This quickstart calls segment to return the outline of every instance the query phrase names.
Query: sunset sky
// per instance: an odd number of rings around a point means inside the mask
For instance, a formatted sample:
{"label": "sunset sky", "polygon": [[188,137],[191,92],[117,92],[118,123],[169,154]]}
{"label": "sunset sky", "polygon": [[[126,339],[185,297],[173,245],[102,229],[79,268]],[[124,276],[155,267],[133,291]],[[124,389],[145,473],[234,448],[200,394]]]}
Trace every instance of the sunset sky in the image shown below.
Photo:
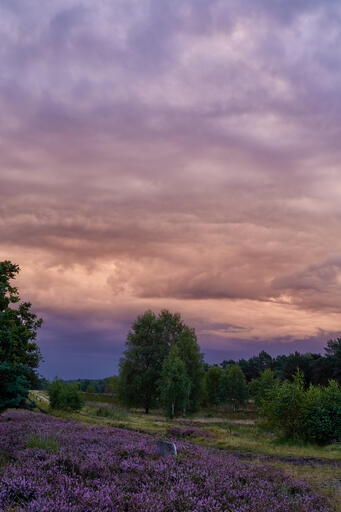
{"label": "sunset sky", "polygon": [[128,330],[137,315],[148,309],[179,311],[187,324],[194,327],[207,362],[253,355],[264,349],[274,356],[280,353],[321,351],[327,340],[341,333],[341,1],[317,0],[0,0],[0,260],[9,259],[22,267],[18,283],[21,294],[45,320],[38,338],[45,361],[40,372],[47,377],[104,377],[116,372]]}

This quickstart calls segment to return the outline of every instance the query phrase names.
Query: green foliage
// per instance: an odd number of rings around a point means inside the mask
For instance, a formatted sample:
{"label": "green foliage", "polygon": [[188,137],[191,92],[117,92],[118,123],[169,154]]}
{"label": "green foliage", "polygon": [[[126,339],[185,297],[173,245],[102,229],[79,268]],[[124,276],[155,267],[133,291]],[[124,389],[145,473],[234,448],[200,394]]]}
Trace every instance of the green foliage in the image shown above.
{"label": "green foliage", "polygon": [[185,414],[189,401],[191,383],[187,373],[185,364],[179,355],[180,353],[177,345],[173,345],[168,355],[164,361],[159,382],[160,398],[161,402],[170,418],[172,418],[182,412]]}
{"label": "green foliage", "polygon": [[58,444],[57,440],[53,437],[47,435],[41,434],[36,434],[38,435],[33,435],[29,437],[26,444],[27,448],[38,448],[44,450],[49,451],[53,453],[57,453],[58,449]]}
{"label": "green foliage", "polygon": [[211,366],[208,370],[205,375],[205,386],[206,398],[208,405],[218,405],[221,403],[222,399],[221,395],[222,381],[224,374],[224,370],[217,366]]}
{"label": "green foliage", "polygon": [[143,406],[147,414],[150,408],[158,403],[160,396],[158,385],[161,375],[164,360],[168,355],[173,345],[177,345],[179,350],[179,356],[185,365],[187,374],[191,382],[191,389],[189,399],[189,407],[192,411],[197,408],[201,400],[203,371],[203,363],[195,335],[194,330],[190,329],[183,323],[179,314],[173,314],[166,310],[162,310],[159,315],[149,311],[138,317],[127,336],[125,353],[120,362],[120,378],[119,391],[122,402],[129,406]]}
{"label": "green foliage", "polygon": [[[27,302],[20,303],[20,299],[17,288],[10,285],[10,280],[14,279],[19,270],[18,266],[8,261],[0,262],[0,361],[5,361],[14,364],[21,364],[25,365],[32,370],[32,379],[34,374],[34,370],[38,367],[41,357],[39,349],[35,341],[38,328],[42,325],[42,320],[37,318],[35,314],[31,312],[31,304]],[[16,304],[15,308],[10,307],[12,304]]]}
{"label": "green foliage", "polygon": [[119,377],[115,375],[108,378],[107,381],[105,388],[105,392],[110,394],[113,396],[118,394],[119,388]]}
{"label": "green foliage", "polygon": [[203,354],[200,352],[200,348],[198,344],[194,329],[191,329],[184,325],[182,332],[177,341],[177,346],[179,350],[179,357],[185,363],[186,373],[190,382],[190,388],[187,407],[191,412],[197,411],[200,407],[203,398],[204,386]]}
{"label": "green foliage", "polygon": [[15,365],[7,362],[0,362],[0,414],[8,408],[26,407],[30,383],[30,373],[26,365],[19,364]]}
{"label": "green foliage", "polygon": [[301,437],[302,421],[302,417],[304,409],[304,385],[302,372],[298,370],[293,382],[285,381],[282,383],[277,383],[273,388],[268,391],[260,409],[261,414],[265,417],[268,426],[280,432],[285,437],[291,439],[298,439]]}
{"label": "green foliage", "polygon": [[244,404],[248,397],[248,388],[245,376],[239,365],[237,364],[229,366],[224,370],[221,381],[221,401],[224,403],[228,402],[232,404],[234,410],[238,410],[240,406]]}
{"label": "green foliage", "polygon": [[0,371],[1,375],[0,396],[0,412],[9,407],[18,407],[24,405],[28,394],[29,388],[37,382],[36,370],[41,359],[41,355],[35,340],[42,322],[31,310],[31,304],[27,302],[20,302],[20,298],[17,288],[11,285],[11,281],[15,278],[19,271],[19,267],[9,261],[1,261],[0,266]]}
{"label": "green foliage", "polygon": [[337,380],[341,385],[341,337],[334,340],[329,340],[325,349],[326,352],[329,369],[331,373],[332,378]]}
{"label": "green foliage", "polygon": [[260,377],[251,381],[249,385],[249,389],[251,396],[254,398],[256,407],[261,407],[262,401],[266,400],[268,392],[272,390],[276,383],[274,372],[268,368],[261,373]]}
{"label": "green foliage", "polygon": [[287,439],[308,441],[322,444],[341,439],[341,389],[336,381],[330,381],[327,387],[309,385],[308,389],[304,389],[303,373],[298,369],[293,382],[286,381],[282,383],[276,382],[272,389],[268,390],[259,410],[266,420],[267,426],[276,430]]}
{"label": "green foliage", "polygon": [[310,386],[306,392],[305,397],[305,404],[303,422],[302,437],[307,440],[321,444],[327,443],[333,440],[341,440],[341,391],[340,387],[336,381],[330,380],[327,387],[315,386]]}
{"label": "green foliage", "polygon": [[50,405],[51,409],[58,409],[63,410],[78,411],[82,408],[84,404],[84,400],[81,392],[76,384],[63,384],[56,378],[49,386],[48,390]]}
{"label": "green foliage", "polygon": [[96,391],[95,386],[93,384],[89,384],[86,389],[86,393],[95,393]]}
{"label": "green foliage", "polygon": [[270,355],[264,351],[262,351],[256,356],[251,357],[247,360],[243,359],[239,360],[238,363],[242,370],[248,382],[253,379],[258,378],[263,371],[268,368],[272,368],[274,361]]}
{"label": "green foliage", "polygon": [[156,385],[161,373],[162,363],[168,352],[168,341],[165,337],[161,337],[160,327],[156,315],[150,311],[146,311],[143,315],[138,317],[134,323],[131,330],[128,334],[126,342],[126,350],[123,357],[120,362],[120,397],[125,404],[129,405],[143,406],[147,414],[150,408],[154,405],[158,394]]}
{"label": "green foliage", "polygon": [[96,409],[95,413],[97,417],[102,417],[120,421],[124,420],[127,418],[127,414],[125,410],[121,409],[105,407],[100,407]]}

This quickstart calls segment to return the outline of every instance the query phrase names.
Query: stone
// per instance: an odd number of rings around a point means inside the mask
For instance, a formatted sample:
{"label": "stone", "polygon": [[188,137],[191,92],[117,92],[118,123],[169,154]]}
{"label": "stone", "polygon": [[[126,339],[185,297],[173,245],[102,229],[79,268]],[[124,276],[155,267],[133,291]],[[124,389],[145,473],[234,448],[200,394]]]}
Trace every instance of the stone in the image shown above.
{"label": "stone", "polygon": [[161,440],[160,439],[157,443],[158,453],[161,456],[167,456],[172,455],[177,456],[177,452],[176,445],[172,442],[165,441]]}

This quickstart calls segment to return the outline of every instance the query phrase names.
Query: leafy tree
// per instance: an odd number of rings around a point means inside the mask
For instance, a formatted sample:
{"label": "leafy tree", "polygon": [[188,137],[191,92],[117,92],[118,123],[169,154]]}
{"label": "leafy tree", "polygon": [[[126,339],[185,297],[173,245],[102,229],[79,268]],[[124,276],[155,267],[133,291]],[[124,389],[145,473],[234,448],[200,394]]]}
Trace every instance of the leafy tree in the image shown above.
{"label": "leafy tree", "polygon": [[130,406],[143,406],[147,414],[151,407],[155,404],[158,394],[157,383],[161,374],[162,364],[169,350],[167,336],[161,336],[160,327],[157,317],[152,311],[147,311],[137,318],[128,334],[126,342],[126,349],[123,357],[120,362],[120,395],[123,402]]}
{"label": "leafy tree", "polygon": [[0,362],[0,414],[8,408],[26,407],[30,384],[30,375],[27,366],[19,364],[14,366],[13,364],[5,362]]}
{"label": "leafy tree", "polygon": [[86,392],[89,393],[94,394],[92,393],[96,393],[96,389],[94,385],[92,384],[88,384],[87,389],[86,387]]}
{"label": "leafy tree", "polygon": [[229,402],[233,405],[233,409],[236,410],[242,405],[244,404],[248,396],[248,388],[245,376],[239,365],[235,364],[226,368],[223,373],[221,381],[221,402]]}
{"label": "leafy tree", "polygon": [[205,385],[206,397],[208,405],[218,405],[221,403],[222,399],[221,395],[222,381],[224,375],[224,371],[221,367],[215,366],[211,366],[205,375]]}
{"label": "leafy tree", "polygon": [[168,355],[165,359],[163,363],[161,375],[159,383],[160,395],[160,399],[169,417],[172,418],[181,412],[185,415],[189,400],[191,383],[186,371],[186,366],[184,362],[180,357],[178,346],[174,343]]}
{"label": "leafy tree", "polygon": [[262,405],[260,411],[268,426],[276,430],[285,437],[291,439],[301,439],[302,419],[305,405],[304,400],[304,383],[302,371],[298,370],[292,382],[286,380],[282,383],[277,382],[275,386],[268,391],[266,398],[262,401]]}
{"label": "leafy tree", "polygon": [[179,350],[179,356],[184,362],[188,376],[191,382],[191,393],[189,399],[189,406],[191,410],[196,408],[200,402],[201,384],[203,374],[202,359],[196,339],[194,330],[190,329],[183,323],[179,314],[172,314],[168,310],[164,310],[158,315],[148,310],[135,321],[127,337],[124,355],[120,362],[120,379],[119,390],[121,399],[126,405],[143,406],[147,414],[151,407],[157,404],[160,398],[157,384],[160,378],[164,360],[168,355],[172,346],[176,344]]}
{"label": "leafy tree", "polygon": [[14,405],[23,405],[25,396],[27,397],[29,388],[37,382],[36,370],[41,359],[41,355],[38,346],[35,341],[38,330],[42,323],[42,319],[38,319],[36,315],[31,312],[31,303],[21,301],[17,288],[12,286],[11,282],[19,272],[19,266],[8,261],[1,261],[0,266],[0,340],[1,392],[0,397],[2,410]]}
{"label": "leafy tree", "polygon": [[235,364],[235,360],[230,359],[228,360],[223,360],[221,364],[220,362],[220,366],[225,370],[228,366],[233,366]]}
{"label": "leafy tree", "polygon": [[203,380],[204,376],[203,359],[203,355],[200,351],[200,348],[198,344],[194,329],[191,329],[184,325],[181,334],[176,342],[176,344],[179,350],[179,357],[185,363],[186,372],[190,382],[190,389],[187,406],[190,411],[194,412],[198,410],[201,404],[203,397],[204,385]]}
{"label": "leafy tree", "polygon": [[266,400],[267,395],[269,391],[273,389],[276,383],[274,372],[268,368],[262,372],[259,378],[252,380],[249,385],[249,389],[251,394],[255,400],[255,404],[257,407],[261,407],[263,400]]}
{"label": "leafy tree", "polygon": [[332,378],[337,380],[341,385],[341,337],[334,340],[329,340],[325,348],[326,356],[329,366],[331,370],[331,374]]}
{"label": "leafy tree", "polygon": [[78,384],[63,384],[56,378],[49,386],[48,390],[50,405],[51,409],[57,409],[74,411],[78,411],[84,406],[84,401],[80,390]]}

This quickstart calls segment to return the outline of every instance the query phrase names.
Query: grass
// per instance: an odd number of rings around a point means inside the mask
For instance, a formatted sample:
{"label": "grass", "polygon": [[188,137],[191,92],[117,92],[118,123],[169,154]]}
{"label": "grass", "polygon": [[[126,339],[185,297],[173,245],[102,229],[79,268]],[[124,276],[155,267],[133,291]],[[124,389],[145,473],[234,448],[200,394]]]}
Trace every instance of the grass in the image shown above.
{"label": "grass", "polygon": [[58,451],[58,444],[56,439],[50,436],[39,434],[35,434],[31,436],[30,436],[27,442],[26,447],[29,448],[37,448],[52,452],[53,453],[57,453]]}
{"label": "grass", "polygon": [[239,411],[235,413],[225,410],[223,416],[221,410],[205,411],[187,418],[177,418],[173,420],[166,419],[161,411],[153,411],[147,415],[141,410],[127,410],[115,405],[109,406],[101,400],[97,402],[87,401],[85,407],[78,413],[74,413],[62,411],[49,411],[48,403],[37,399],[37,392],[33,392],[32,398],[39,403],[40,408],[59,417],[77,420],[87,423],[101,424],[131,429],[157,435],[165,435],[170,426],[191,426],[209,431],[213,436],[209,438],[197,438],[195,442],[220,449],[224,449],[241,453],[268,455],[279,457],[301,457],[324,458],[334,460],[341,460],[341,447],[338,443],[325,446],[321,446],[309,444],[297,444],[285,442],[277,439],[272,433],[261,430],[257,425],[255,412],[251,411]]}
{"label": "grass", "polygon": [[[319,494],[327,498],[336,512],[341,512],[341,468],[326,466],[315,466],[299,465],[277,462],[272,462],[270,465],[278,467],[283,470],[289,475],[299,480],[304,481]],[[260,460],[259,463],[264,464]]]}

